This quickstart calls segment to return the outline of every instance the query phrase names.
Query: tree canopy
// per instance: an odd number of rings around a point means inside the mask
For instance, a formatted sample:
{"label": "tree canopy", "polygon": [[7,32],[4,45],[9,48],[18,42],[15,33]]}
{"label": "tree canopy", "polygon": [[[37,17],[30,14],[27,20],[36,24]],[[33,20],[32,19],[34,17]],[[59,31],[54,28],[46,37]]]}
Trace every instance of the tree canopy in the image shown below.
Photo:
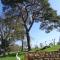
{"label": "tree canopy", "polygon": [[54,8],[51,8],[49,2],[48,4],[48,0],[1,0],[4,6],[3,9],[3,11],[5,15],[5,19],[8,18],[9,19],[13,17],[17,17],[16,16],[18,17],[17,22],[20,17],[21,20],[19,20],[21,22],[22,20],[22,25],[23,24],[27,39],[28,47],[29,51],[30,49],[30,42],[29,31],[31,30],[31,26],[32,27],[34,22],[40,22],[40,29],[45,30],[45,32],[49,33],[51,31],[56,28],[59,29],[60,27],[60,16],[58,16],[56,11],[52,9]]}

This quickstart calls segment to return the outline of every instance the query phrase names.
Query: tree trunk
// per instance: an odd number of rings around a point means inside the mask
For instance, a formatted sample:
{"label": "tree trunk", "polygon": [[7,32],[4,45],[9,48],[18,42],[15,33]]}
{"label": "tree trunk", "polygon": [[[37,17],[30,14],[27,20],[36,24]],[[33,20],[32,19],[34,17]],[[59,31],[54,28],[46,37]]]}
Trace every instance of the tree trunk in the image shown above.
{"label": "tree trunk", "polygon": [[29,33],[26,29],[26,36],[27,40],[28,50],[29,52],[31,50],[30,43],[30,38]]}
{"label": "tree trunk", "polygon": [[23,50],[23,39],[22,41],[22,52]]}
{"label": "tree trunk", "polygon": [[3,56],[5,56],[5,49],[6,51],[5,43],[5,39],[2,38],[1,43],[2,41],[1,48],[3,49],[2,54],[3,52]]}

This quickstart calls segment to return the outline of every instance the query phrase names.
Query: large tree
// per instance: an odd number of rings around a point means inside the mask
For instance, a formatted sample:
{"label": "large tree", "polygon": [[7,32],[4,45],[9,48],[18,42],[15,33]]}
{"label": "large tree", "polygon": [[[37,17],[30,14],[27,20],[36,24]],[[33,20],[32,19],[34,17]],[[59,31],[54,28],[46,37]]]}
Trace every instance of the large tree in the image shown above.
{"label": "large tree", "polygon": [[[8,25],[8,26],[12,31],[14,33],[10,34],[11,38],[13,38],[14,41],[14,39],[17,40],[21,40],[22,44],[22,52],[23,50],[23,42],[25,34],[24,26],[23,26],[21,21],[20,20],[22,19],[19,18],[18,20],[18,18],[14,16],[15,17],[8,18],[10,19],[5,19],[5,24]],[[5,16],[7,16],[6,14]],[[7,14],[8,14],[8,13],[7,12]]]}
{"label": "large tree", "polygon": [[0,22],[0,35],[1,45],[1,49],[2,49],[5,51],[3,52],[5,56],[5,52],[7,51],[7,47],[13,42],[15,42],[16,39],[22,39],[23,41],[24,37],[24,30],[23,26],[19,21],[18,19],[17,23],[15,18],[17,17],[12,18],[8,19],[9,18],[3,19],[1,17]]}
{"label": "large tree", "polygon": [[[56,11],[51,8],[49,2],[48,4],[48,0],[1,0],[2,2],[5,6],[3,10],[4,10],[5,13],[6,9],[9,13],[7,17],[10,18],[13,16],[18,16],[18,18],[21,18],[20,22],[22,19],[22,23],[25,29],[27,40],[28,47],[28,51],[31,49],[30,44],[30,38],[29,33],[31,29],[31,27],[32,27],[34,22],[41,22],[40,25],[40,29],[45,30],[48,34],[48,32],[52,31],[53,28],[59,28],[60,26],[60,20],[59,22],[60,17],[58,16],[57,15]],[[7,13],[6,11],[5,15]],[[9,8],[10,6],[10,10]]]}
{"label": "large tree", "polygon": [[3,53],[5,54],[6,48],[9,44],[8,40],[7,39],[10,33],[10,29],[9,31],[8,26],[5,25],[3,20],[1,18],[0,20],[0,35],[1,45],[1,49],[3,49]]}

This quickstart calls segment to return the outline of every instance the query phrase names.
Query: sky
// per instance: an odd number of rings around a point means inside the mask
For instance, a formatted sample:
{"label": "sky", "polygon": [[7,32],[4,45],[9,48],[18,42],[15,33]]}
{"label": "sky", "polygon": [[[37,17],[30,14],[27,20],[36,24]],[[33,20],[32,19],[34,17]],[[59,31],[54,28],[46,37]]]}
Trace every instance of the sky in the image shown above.
{"label": "sky", "polygon": [[49,0],[51,7],[55,10],[57,10],[57,14],[60,15],[60,7],[59,9],[60,4],[60,0]]}
{"label": "sky", "polygon": [[2,9],[1,11],[2,7],[1,2],[0,0],[0,16],[2,11]]}
{"label": "sky", "polygon": [[[60,32],[58,32],[55,30],[54,30],[49,33],[48,34],[43,31],[42,31],[39,29],[40,25],[39,23],[34,23],[34,24],[30,32],[31,40],[31,46],[34,47],[36,45],[40,46],[40,43],[43,43],[45,46],[45,40],[47,45],[48,44],[54,41],[53,40],[53,39],[57,40],[55,41],[58,42],[60,36]],[[49,2],[52,8],[57,11],[57,14],[60,15],[60,7],[59,9],[60,4],[60,0],[49,0]],[[2,9],[1,0],[0,3],[0,16],[2,16],[1,13],[2,13]],[[16,42],[19,44],[20,44],[20,42]]]}
{"label": "sky", "polygon": [[[55,30],[54,30],[49,33],[48,34],[43,31],[42,32],[39,28],[40,24],[39,23],[35,23],[32,28],[30,32],[30,36],[32,37],[31,40],[31,45],[33,46],[38,45],[39,47],[41,42],[42,43],[45,45],[45,40],[47,45],[48,44],[54,41],[53,40],[53,39],[57,40],[55,41],[58,42],[60,36],[60,32],[58,32]],[[60,4],[60,0],[49,0],[50,6],[55,10],[56,10],[58,15],[60,15],[60,7],[59,9]]]}
{"label": "sky", "polygon": [[0,15],[2,18],[3,13],[2,15],[2,7],[1,0],[0,1]]}

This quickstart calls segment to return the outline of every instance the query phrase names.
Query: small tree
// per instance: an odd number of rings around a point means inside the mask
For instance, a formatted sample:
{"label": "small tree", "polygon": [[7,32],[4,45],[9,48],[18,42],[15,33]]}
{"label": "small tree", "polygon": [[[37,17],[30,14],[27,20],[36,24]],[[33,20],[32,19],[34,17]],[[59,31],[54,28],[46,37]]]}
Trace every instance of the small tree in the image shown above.
{"label": "small tree", "polygon": [[44,47],[43,46],[43,43],[40,43],[40,48]]}
{"label": "small tree", "polygon": [[53,43],[50,43],[49,46],[52,47],[53,45]]}
{"label": "small tree", "polygon": [[38,50],[38,45],[35,45],[35,50]]}
{"label": "small tree", "polygon": [[53,43],[54,47],[55,45],[55,39],[52,39]]}
{"label": "small tree", "polygon": [[59,40],[57,43],[57,45],[60,45],[60,37]]}

